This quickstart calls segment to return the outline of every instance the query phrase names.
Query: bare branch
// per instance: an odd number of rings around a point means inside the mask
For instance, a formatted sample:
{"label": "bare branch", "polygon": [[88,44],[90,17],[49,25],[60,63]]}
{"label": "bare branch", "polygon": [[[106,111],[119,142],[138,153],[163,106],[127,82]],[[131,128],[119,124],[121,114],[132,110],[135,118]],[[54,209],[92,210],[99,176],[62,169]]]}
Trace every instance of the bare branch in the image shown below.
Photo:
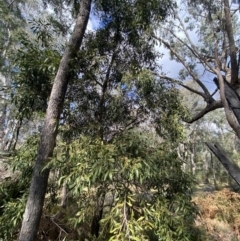
{"label": "bare branch", "polygon": [[184,84],[180,81],[164,75],[158,75],[159,77],[167,80],[173,83],[175,83],[185,88],[186,89],[187,89],[192,92],[199,95],[205,99],[206,101],[207,99],[207,98],[205,94],[190,87]]}
{"label": "bare branch", "polygon": [[10,6],[16,1],[14,0],[13,0],[13,1],[9,3],[8,8],[12,7]]}
{"label": "bare branch", "polygon": [[188,123],[192,123],[198,120],[204,116],[208,113],[215,110],[223,107],[223,105],[221,101],[215,101],[210,104],[206,104],[208,105],[195,116],[190,120],[186,122]]}
{"label": "bare branch", "polygon": [[98,80],[94,78],[94,81],[101,87],[103,87],[103,84],[98,81]]}
{"label": "bare branch", "polygon": [[214,96],[218,90],[218,88],[214,89],[216,90],[210,95],[213,96]]}
{"label": "bare branch", "polygon": [[167,31],[168,31],[178,40],[191,51],[193,55],[197,58],[199,58],[199,53],[185,42],[172,31],[168,29]]}
{"label": "bare branch", "polygon": [[168,44],[163,38],[160,38],[156,36],[152,36],[156,39],[164,44],[177,58],[183,65],[187,70],[192,77],[198,84],[202,89],[204,92],[207,99],[206,101],[209,102],[213,101],[213,99],[205,85],[203,84],[193,72],[189,66],[186,63],[181,56],[177,53],[175,49]]}
{"label": "bare branch", "polygon": [[201,58],[201,53],[200,55],[196,47],[193,43],[184,25],[184,24],[179,16],[180,15],[176,15],[177,18],[184,32],[184,33],[188,40],[191,46],[191,47],[194,51],[198,57],[199,58]]}
{"label": "bare branch", "polygon": [[215,68],[213,68],[208,60],[202,58],[204,57],[198,52],[197,48],[193,43],[188,33],[188,32],[185,27],[184,24],[179,16],[177,14],[177,19],[178,19],[181,25],[185,35],[187,38],[191,46],[191,47],[197,56],[197,58],[203,63],[201,64],[205,64],[208,67],[211,72],[215,73]]}
{"label": "bare branch", "polygon": [[232,11],[234,12],[231,14],[231,16],[232,18],[234,14],[238,11],[239,11],[239,8],[236,9]]}

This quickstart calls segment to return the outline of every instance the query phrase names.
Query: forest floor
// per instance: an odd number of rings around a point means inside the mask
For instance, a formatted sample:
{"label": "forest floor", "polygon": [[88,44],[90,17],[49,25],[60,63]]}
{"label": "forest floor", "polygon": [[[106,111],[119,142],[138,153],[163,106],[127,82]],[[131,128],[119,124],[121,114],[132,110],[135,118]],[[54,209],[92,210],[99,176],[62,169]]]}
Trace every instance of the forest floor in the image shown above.
{"label": "forest floor", "polygon": [[193,198],[193,200],[196,204],[199,209],[199,215],[196,220],[196,225],[205,235],[205,241],[240,241],[240,193],[234,192],[228,188],[224,188],[219,191],[214,191],[215,188],[205,185],[201,187],[203,188],[197,190]]}

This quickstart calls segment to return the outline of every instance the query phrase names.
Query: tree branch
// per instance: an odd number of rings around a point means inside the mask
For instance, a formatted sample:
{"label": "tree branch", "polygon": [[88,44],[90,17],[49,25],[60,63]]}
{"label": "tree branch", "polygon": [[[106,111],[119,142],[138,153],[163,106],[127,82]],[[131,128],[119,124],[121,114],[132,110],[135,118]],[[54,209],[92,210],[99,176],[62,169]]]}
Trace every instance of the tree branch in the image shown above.
{"label": "tree branch", "polygon": [[[226,80],[225,82],[221,73],[221,67],[219,66],[218,55],[218,41],[216,41],[215,44],[214,50],[215,54],[215,58],[216,72],[218,78],[218,82],[220,90],[220,96],[224,109],[226,118],[229,124],[235,132],[237,135],[239,139],[240,137],[240,125],[236,118],[236,117],[230,108],[228,101],[226,98],[226,96],[225,92],[228,93],[225,91],[225,87],[229,87],[226,84]],[[231,93],[229,97],[230,99],[231,97]],[[216,79],[215,80],[216,82]]]}
{"label": "tree branch", "polygon": [[212,111],[223,107],[222,102],[220,101],[215,101],[210,104],[206,104],[208,105],[203,109],[195,116],[190,120],[188,121],[185,121],[190,124],[198,120],[204,116],[208,113]]}
{"label": "tree branch", "polygon": [[177,18],[180,24],[181,25],[185,35],[191,46],[191,47],[194,51],[200,60],[201,56],[198,51],[196,47],[193,43],[184,25],[184,24],[179,16],[180,15],[176,15]]}
{"label": "tree branch", "polygon": [[183,59],[176,51],[173,47],[169,46],[171,45],[166,42],[166,41],[161,38],[158,37],[154,35],[153,37],[157,40],[163,43],[177,58],[183,65],[187,70],[188,72],[192,77],[198,84],[201,87],[205,94],[205,100],[208,102],[212,102],[213,100],[213,99],[205,85],[203,84],[193,72]]}
{"label": "tree branch", "polygon": [[180,81],[164,75],[156,75],[159,77],[167,80],[173,83],[177,83],[175,84],[179,85],[192,92],[199,95],[205,99],[203,100],[207,100],[207,98],[205,94],[190,87],[184,84]]}

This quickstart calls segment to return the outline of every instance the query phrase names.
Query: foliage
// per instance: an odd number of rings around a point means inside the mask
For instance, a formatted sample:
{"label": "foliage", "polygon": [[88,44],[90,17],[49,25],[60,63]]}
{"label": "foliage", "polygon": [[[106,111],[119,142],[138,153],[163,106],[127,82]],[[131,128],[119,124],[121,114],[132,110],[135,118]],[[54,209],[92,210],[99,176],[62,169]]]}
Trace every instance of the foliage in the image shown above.
{"label": "foliage", "polygon": [[13,240],[16,236],[18,232],[20,223],[21,223],[23,214],[25,207],[27,196],[24,194],[21,198],[17,198],[13,200],[11,200],[7,202],[3,205],[4,210],[0,218],[0,224],[1,222],[0,229],[1,233],[0,236],[0,240],[2,241]]}
{"label": "foliage", "polygon": [[94,32],[89,32],[86,36],[83,49],[79,52],[76,65],[77,71],[70,84],[67,94],[63,114],[64,123],[69,131],[68,135],[73,137],[83,133],[88,135],[97,136],[101,135],[104,140],[108,140],[112,138],[123,130],[130,129],[147,121],[151,127],[157,128],[159,135],[167,135],[174,140],[179,138],[177,135],[182,132],[176,128],[181,128],[178,122],[181,118],[186,118],[187,114],[186,110],[181,104],[181,98],[177,90],[174,85],[170,85],[163,80],[159,80],[152,74],[152,70],[159,69],[155,61],[158,56],[155,54],[153,42],[148,40],[146,35],[142,34],[138,41],[131,41],[126,38],[124,28],[118,23],[109,20],[108,24]]}
{"label": "foliage", "polygon": [[[154,0],[114,1],[103,0],[94,2],[94,13],[100,22],[97,30],[85,32],[84,44],[70,63],[70,82],[60,122],[59,135],[53,158],[50,159],[45,168],[52,168],[44,212],[54,224],[54,218],[62,218],[70,229],[76,232],[83,229],[92,240],[195,240],[193,225],[197,207],[191,202],[191,195],[193,178],[182,170],[182,164],[177,155],[177,142],[184,139],[183,127],[180,120],[188,115],[178,91],[174,85],[156,77],[151,71],[159,71],[156,58],[160,56],[156,53],[154,38],[149,34],[154,32],[154,27],[169,14],[170,7],[174,6],[171,1],[160,1]],[[45,0],[45,7],[50,4],[56,15],[46,20],[37,17],[30,22],[31,30],[27,35],[19,35],[19,48],[15,57],[14,75],[12,85],[12,102],[19,111],[17,117],[22,120],[34,118],[33,112],[44,112],[47,106],[53,80],[65,46],[58,40],[58,34],[64,38],[64,43],[71,32],[70,23],[76,15],[79,5],[78,1],[65,1]],[[13,161],[13,169],[18,171],[15,179],[2,184],[2,214],[1,221],[11,220],[3,233],[3,239],[7,240],[14,235],[20,221],[32,170],[32,162],[36,157],[38,138],[34,135],[19,150]],[[65,212],[55,205],[62,185],[67,187],[69,199]],[[62,13],[67,9],[71,9],[72,15],[67,17]],[[100,225],[100,230],[92,231],[94,224]],[[61,234],[65,228],[55,223]]]}
{"label": "foliage", "polygon": [[[20,36],[21,46],[19,50],[18,50],[15,58],[16,74],[13,80],[13,88],[12,99],[16,107],[17,107],[21,110],[19,114],[21,117],[30,118],[30,117],[34,111],[40,112],[44,112],[46,110],[48,98],[50,94],[52,82],[56,72],[60,59],[60,55],[58,51],[51,44],[51,35],[45,27],[47,27],[51,24],[45,24],[41,22],[33,22],[33,30],[36,34],[36,39],[29,41],[28,36]],[[38,46],[41,45],[41,48]]]}
{"label": "foliage", "polygon": [[0,6],[0,27],[1,25],[0,32],[0,53],[1,51],[0,60],[0,65],[1,73],[6,73],[7,70],[9,70],[9,55],[13,54],[12,50],[15,49],[15,44],[17,37],[17,35],[23,31],[23,26],[24,28],[25,22],[21,16],[21,12],[19,8],[18,3],[23,1],[19,0],[21,1],[15,1],[14,5],[9,5],[7,1],[1,1]]}
{"label": "foliage", "polygon": [[0,240],[12,240],[13,236],[17,234],[24,210],[29,187],[32,174],[32,170],[33,162],[35,158],[39,139],[37,136],[31,136],[18,152],[14,154],[9,163],[9,169],[13,171],[13,176],[7,179],[0,183],[0,224]]}
{"label": "foliage", "polygon": [[[164,237],[164,240],[191,240],[192,233],[191,229],[196,211],[194,204],[191,201],[191,189],[192,179],[185,173],[181,169],[181,162],[177,159],[176,152],[170,150],[174,149],[172,145],[168,143],[160,143],[156,140],[152,140],[147,134],[136,131],[133,131],[115,138],[111,143],[104,143],[100,140],[82,136],[79,140],[74,141],[67,146],[63,143],[56,149],[56,157],[49,164],[53,168],[59,168],[63,174],[59,182],[66,184],[69,188],[72,201],[77,202],[79,211],[69,221],[74,227],[78,227],[89,221],[89,217],[94,216],[94,211],[99,202],[101,196],[104,200],[103,215],[99,240],[125,240],[126,238],[130,240],[150,240],[150,236],[160,237]],[[68,150],[68,156],[66,159],[66,147]]]}
{"label": "foliage", "polygon": [[[228,46],[231,45],[231,49],[237,49],[239,44],[237,40],[239,37],[237,10],[234,6],[228,7],[223,5],[230,1],[181,1],[183,9],[177,8],[172,10],[173,17],[167,19],[164,24],[160,26],[161,31],[154,35],[157,41],[169,50],[169,58],[175,61],[179,64],[180,70],[177,77],[173,78],[163,74],[161,77],[173,83],[176,83],[190,91],[196,96],[201,97],[203,105],[193,116],[189,121],[191,123],[201,118],[207,113],[223,106],[219,98],[219,94],[216,95],[216,86],[213,82],[214,75],[218,77],[223,76],[230,82],[231,81],[235,89],[237,84],[236,76],[231,80],[231,68],[234,73],[239,71],[235,67],[237,60],[233,61],[236,56],[236,52],[231,54]],[[193,81],[196,85],[188,86],[189,81]],[[227,11],[231,17],[226,20]],[[234,30],[228,33],[230,27]],[[233,58],[230,61],[230,55]]]}

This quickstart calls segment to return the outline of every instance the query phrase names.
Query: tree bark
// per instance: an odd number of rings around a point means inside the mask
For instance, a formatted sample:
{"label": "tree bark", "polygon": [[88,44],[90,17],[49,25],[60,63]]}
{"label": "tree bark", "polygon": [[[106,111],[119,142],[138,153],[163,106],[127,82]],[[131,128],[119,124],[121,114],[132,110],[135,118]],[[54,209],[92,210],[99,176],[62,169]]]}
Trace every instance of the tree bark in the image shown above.
{"label": "tree bark", "polygon": [[216,173],[215,166],[213,160],[213,154],[211,151],[210,155],[211,165],[213,176],[213,178],[215,190],[218,190],[218,186],[216,177]]}
{"label": "tree bark", "polygon": [[229,124],[235,132],[240,140],[240,98],[238,94],[231,86],[228,82],[224,80],[220,73],[219,75],[219,80],[218,78],[214,78],[214,80],[213,80],[217,86],[220,90],[220,94],[221,100],[223,104],[227,120]]}
{"label": "tree bark", "polygon": [[225,96],[231,109],[233,112],[239,124],[240,124],[240,98],[237,92],[231,87],[229,83],[225,81],[224,84]]}
{"label": "tree bark", "polygon": [[96,238],[98,238],[100,230],[100,222],[102,218],[104,205],[105,198],[106,194],[104,190],[99,190],[97,194],[97,204],[95,209],[94,214],[92,221],[91,228],[91,234],[96,236]]}
{"label": "tree bark", "polygon": [[210,143],[206,143],[206,144],[208,147],[216,156],[225,168],[230,176],[236,181],[239,186],[240,186],[240,168],[231,160],[223,149],[219,144],[215,143],[214,144]]}
{"label": "tree bark", "polygon": [[70,62],[75,56],[78,50],[81,45],[88,21],[91,8],[91,0],[82,0],[80,3],[80,7],[73,33],[70,39],[60,63],[57,74],[54,81],[50,97],[45,119],[44,125],[42,130],[40,143],[37,158],[35,164],[34,171],[31,183],[28,199],[26,206],[21,229],[18,241],[35,241],[37,235],[44,202],[44,199],[47,187],[49,174],[49,169],[42,170],[44,166],[52,155],[55,145],[59,119],[60,115],[62,111],[63,105],[68,83],[69,82]]}
{"label": "tree bark", "polygon": [[68,188],[67,184],[64,184],[62,188],[61,197],[61,201],[60,206],[65,209],[67,205],[67,200],[68,192]]}
{"label": "tree bark", "polygon": [[227,34],[229,42],[230,57],[231,65],[231,84],[236,87],[237,86],[239,86],[238,79],[238,67],[236,55],[236,49],[233,31],[231,16],[230,9],[229,0],[224,0],[224,4],[225,20],[225,27]]}

